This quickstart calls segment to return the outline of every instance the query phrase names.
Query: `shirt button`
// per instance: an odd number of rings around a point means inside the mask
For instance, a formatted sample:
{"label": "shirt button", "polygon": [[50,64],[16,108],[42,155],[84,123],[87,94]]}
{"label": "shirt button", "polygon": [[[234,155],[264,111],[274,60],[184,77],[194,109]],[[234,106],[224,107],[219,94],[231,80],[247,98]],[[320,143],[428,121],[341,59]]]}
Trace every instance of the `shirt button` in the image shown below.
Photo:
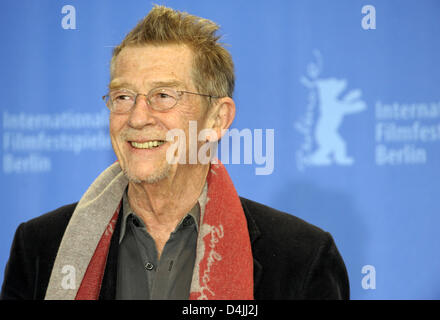
{"label": "shirt button", "polygon": [[155,267],[154,266],[152,263],[148,262],[149,263],[146,263],[144,267],[146,268],[144,269],[151,270]]}

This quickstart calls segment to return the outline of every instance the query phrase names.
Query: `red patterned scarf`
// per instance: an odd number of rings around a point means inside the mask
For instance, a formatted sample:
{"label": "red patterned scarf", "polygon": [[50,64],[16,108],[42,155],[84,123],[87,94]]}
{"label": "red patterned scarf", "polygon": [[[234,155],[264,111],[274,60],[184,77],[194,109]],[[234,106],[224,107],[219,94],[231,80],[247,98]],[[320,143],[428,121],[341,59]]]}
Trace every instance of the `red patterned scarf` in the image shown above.
{"label": "red patterned scarf", "polygon": [[[253,300],[253,260],[247,223],[239,197],[227,172],[223,165],[218,160],[218,164],[212,164],[207,179],[208,189],[205,208],[201,210],[201,219],[197,244],[196,258],[190,292],[190,299],[231,300]],[[93,238],[97,244],[88,256],[68,243],[75,237],[80,240],[80,235],[68,233],[76,232],[72,227],[67,229],[55,263],[48,289],[45,299],[64,299],[93,300],[98,299],[111,239],[120,209],[120,202],[118,207],[111,216],[106,224],[102,224],[102,236]],[[66,282],[62,275],[57,275],[57,271],[63,273],[63,266],[74,264],[73,260],[64,257],[70,253],[64,252],[72,248],[84,265],[81,278],[74,281],[79,285],[77,290],[72,286],[61,290],[57,282]],[[101,201],[107,198],[103,194],[110,191],[104,186],[98,191],[94,190],[93,196],[89,196],[84,207],[94,207],[90,202]],[[120,192],[124,188],[118,169],[112,169],[110,174],[118,178],[116,190]],[[113,185],[113,179],[106,177]],[[78,217],[76,224],[80,221]]]}

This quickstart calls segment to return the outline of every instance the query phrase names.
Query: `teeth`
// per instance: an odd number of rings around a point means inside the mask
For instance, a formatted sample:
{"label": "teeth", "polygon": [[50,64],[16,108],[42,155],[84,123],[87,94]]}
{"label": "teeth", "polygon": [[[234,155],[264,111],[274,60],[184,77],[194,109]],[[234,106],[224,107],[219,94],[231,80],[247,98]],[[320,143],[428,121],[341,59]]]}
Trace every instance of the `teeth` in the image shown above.
{"label": "teeth", "polygon": [[165,141],[160,141],[156,140],[154,141],[150,141],[142,143],[135,142],[131,142],[131,144],[134,148],[143,149],[148,149],[162,145],[164,142]]}

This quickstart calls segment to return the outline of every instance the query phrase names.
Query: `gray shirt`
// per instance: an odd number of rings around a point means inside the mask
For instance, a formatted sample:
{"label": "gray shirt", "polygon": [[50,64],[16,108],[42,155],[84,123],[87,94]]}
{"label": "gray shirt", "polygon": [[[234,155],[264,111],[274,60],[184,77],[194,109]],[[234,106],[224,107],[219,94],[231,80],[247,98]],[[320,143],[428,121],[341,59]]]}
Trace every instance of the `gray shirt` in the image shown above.
{"label": "gray shirt", "polygon": [[160,259],[158,259],[158,254],[154,240],[148,232],[141,218],[136,215],[130,207],[126,191],[123,197],[123,213],[119,246],[117,279],[116,294],[116,299],[145,300],[159,300],[166,299],[181,300],[189,298],[190,289],[196,254],[196,249],[200,211],[199,200],[190,211],[180,222],[170,236],[163,249]]}

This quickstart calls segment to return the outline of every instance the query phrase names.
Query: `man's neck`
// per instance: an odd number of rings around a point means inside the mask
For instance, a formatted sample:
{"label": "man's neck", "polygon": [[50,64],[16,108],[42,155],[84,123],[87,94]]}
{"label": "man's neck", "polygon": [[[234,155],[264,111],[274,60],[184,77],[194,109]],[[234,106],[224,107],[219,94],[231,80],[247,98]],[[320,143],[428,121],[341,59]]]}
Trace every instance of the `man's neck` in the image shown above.
{"label": "man's neck", "polygon": [[135,211],[138,216],[142,218],[148,229],[153,228],[164,228],[173,230],[179,221],[189,212],[196,202],[203,189],[210,165],[187,165],[189,166],[171,173],[168,177],[154,184],[148,183],[137,183],[129,182],[128,191],[128,198],[131,208]]}

